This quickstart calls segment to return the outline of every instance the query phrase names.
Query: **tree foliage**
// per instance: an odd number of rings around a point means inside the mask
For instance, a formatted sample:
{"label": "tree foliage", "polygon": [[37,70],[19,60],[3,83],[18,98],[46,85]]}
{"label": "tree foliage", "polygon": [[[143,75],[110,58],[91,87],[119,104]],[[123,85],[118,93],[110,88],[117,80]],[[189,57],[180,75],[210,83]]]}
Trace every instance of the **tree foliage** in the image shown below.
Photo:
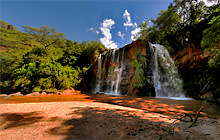
{"label": "tree foliage", "polygon": [[45,49],[50,46],[54,44],[64,43],[63,42],[65,38],[65,35],[62,33],[58,32],[57,33],[55,28],[51,28],[45,25],[43,26],[42,26],[38,28],[27,26],[21,26],[26,30],[23,30],[29,34],[33,35],[34,39],[38,42],[42,44],[45,48]]}
{"label": "tree foliage", "polygon": [[197,0],[186,0],[182,1],[178,0],[174,0],[169,6],[167,10],[163,10],[161,11],[156,19],[151,19],[152,24],[154,25],[149,24],[149,20],[145,22],[140,25],[141,30],[139,34],[140,38],[143,39],[147,38],[150,42],[158,43],[163,45],[167,47],[170,53],[174,53],[188,46],[197,46],[197,47],[201,46],[201,41],[203,38],[203,31],[210,27],[210,24],[208,24],[213,17],[216,13],[214,11],[216,6],[211,7],[207,7],[203,1],[198,2]]}
{"label": "tree foliage", "polygon": [[[24,93],[32,92],[37,91],[54,90],[58,90],[72,88],[76,87],[80,82],[84,79],[87,72],[95,62],[99,53],[100,52],[106,49],[100,42],[92,41],[90,42],[88,41],[80,43],[65,39],[63,34],[56,32],[56,30],[47,26],[44,26],[37,28],[26,26],[22,26],[27,30],[24,30],[28,33],[24,33],[15,31],[9,31],[6,29],[0,29],[4,31],[4,39],[0,44],[6,46],[4,50],[0,52],[1,56],[0,63],[1,61],[1,81],[0,83],[2,92],[22,91]],[[19,38],[17,43],[9,43],[14,38]],[[19,48],[13,46],[20,44]],[[31,45],[23,45],[28,43]]]}
{"label": "tree foliage", "polygon": [[[208,7],[203,1],[193,0],[174,0],[170,4],[167,10],[162,10],[158,15],[157,19],[152,19],[143,23],[139,26],[141,30],[138,35],[142,39],[148,40],[154,43],[158,43],[165,46],[172,55],[176,55],[179,51],[180,52],[185,48],[189,47],[202,49],[210,54],[209,55],[208,66],[200,70],[194,78],[190,78],[190,81],[186,80],[190,77],[185,77],[184,81],[188,81],[184,84],[187,85],[187,90],[192,90],[188,88],[192,88],[193,93],[199,94],[199,90],[194,89],[196,84],[198,88],[203,88],[210,80],[211,86],[208,87],[208,90],[214,90],[220,86],[219,74],[220,68],[220,20],[220,8],[219,10],[220,3]],[[187,74],[183,73],[184,76]]]}
{"label": "tree foliage", "polygon": [[144,87],[146,83],[145,73],[146,67],[147,69],[147,64],[148,60],[143,54],[137,53],[135,54],[135,58],[132,60],[131,65],[134,69],[134,77],[133,86],[138,88],[143,87]]}

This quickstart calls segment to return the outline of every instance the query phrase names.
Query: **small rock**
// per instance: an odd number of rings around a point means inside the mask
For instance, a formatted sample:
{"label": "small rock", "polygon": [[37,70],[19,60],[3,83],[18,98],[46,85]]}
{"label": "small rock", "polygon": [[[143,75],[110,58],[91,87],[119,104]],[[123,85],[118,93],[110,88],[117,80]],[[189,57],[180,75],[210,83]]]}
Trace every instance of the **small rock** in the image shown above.
{"label": "small rock", "polygon": [[57,92],[56,95],[62,95],[62,92]]}
{"label": "small rock", "polygon": [[104,94],[104,92],[96,92],[96,94]]}

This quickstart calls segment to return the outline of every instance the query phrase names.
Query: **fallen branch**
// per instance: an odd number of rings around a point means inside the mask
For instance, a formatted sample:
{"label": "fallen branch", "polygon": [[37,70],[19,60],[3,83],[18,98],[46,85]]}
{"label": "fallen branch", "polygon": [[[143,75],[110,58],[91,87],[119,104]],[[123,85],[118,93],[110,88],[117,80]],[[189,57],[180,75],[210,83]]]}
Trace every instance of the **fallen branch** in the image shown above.
{"label": "fallen branch", "polygon": [[204,107],[204,104],[198,111],[196,115],[196,117],[192,123],[188,128],[192,127],[193,125],[194,124],[195,124],[199,116],[201,111]]}
{"label": "fallen branch", "polygon": [[[174,131],[174,123],[178,120],[182,121],[189,122],[189,121],[185,120],[183,120],[183,118],[188,116],[190,118],[190,123],[191,121],[192,122],[190,126],[188,128],[192,127],[193,125],[194,124],[195,124],[198,118],[201,111],[204,107],[204,104],[197,112],[196,116],[194,120],[194,122],[192,116],[190,114],[184,113],[184,115],[183,115],[179,118],[178,118],[175,120],[174,120],[172,124],[173,124],[172,126],[171,124],[171,129],[170,127],[168,133],[172,135],[174,135],[175,131]],[[159,140],[162,138],[163,137],[159,137]]]}
{"label": "fallen branch", "polygon": [[206,90],[210,82],[211,81],[208,81],[200,93],[200,95],[204,93]]}
{"label": "fallen branch", "polygon": [[174,123],[178,120],[188,122],[187,120],[186,120],[181,119],[187,116],[189,117],[191,122],[193,122],[193,120],[191,116],[192,115],[190,115],[186,113],[183,114],[185,115],[183,115],[179,118],[178,118],[172,122]]}

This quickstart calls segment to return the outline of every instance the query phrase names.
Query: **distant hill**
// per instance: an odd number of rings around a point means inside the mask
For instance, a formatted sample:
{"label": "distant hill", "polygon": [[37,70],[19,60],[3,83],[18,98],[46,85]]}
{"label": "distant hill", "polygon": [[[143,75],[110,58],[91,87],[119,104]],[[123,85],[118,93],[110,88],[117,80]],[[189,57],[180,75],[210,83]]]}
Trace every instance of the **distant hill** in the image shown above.
{"label": "distant hill", "polygon": [[19,31],[16,27],[4,21],[0,20],[0,28],[11,30]]}
{"label": "distant hill", "polygon": [[18,49],[31,49],[31,47],[36,46],[40,46],[39,42],[37,42],[31,34],[24,33],[18,30],[17,28],[10,24],[4,21],[0,20],[0,39],[1,37],[0,44],[0,51],[5,51],[9,49],[11,50]]}

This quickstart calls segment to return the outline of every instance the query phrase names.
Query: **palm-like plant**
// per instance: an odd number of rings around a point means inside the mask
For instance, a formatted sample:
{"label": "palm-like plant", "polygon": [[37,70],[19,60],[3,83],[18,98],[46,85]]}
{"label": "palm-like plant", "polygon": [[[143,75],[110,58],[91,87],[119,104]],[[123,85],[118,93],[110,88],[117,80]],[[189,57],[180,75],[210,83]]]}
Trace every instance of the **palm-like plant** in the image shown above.
{"label": "palm-like plant", "polygon": [[131,65],[134,69],[134,77],[133,86],[136,87],[143,87],[145,84],[145,78],[144,73],[145,75],[145,70],[147,67],[147,61],[148,61],[146,57],[142,54],[139,53],[135,53],[135,59],[133,59],[133,62],[132,60]]}

